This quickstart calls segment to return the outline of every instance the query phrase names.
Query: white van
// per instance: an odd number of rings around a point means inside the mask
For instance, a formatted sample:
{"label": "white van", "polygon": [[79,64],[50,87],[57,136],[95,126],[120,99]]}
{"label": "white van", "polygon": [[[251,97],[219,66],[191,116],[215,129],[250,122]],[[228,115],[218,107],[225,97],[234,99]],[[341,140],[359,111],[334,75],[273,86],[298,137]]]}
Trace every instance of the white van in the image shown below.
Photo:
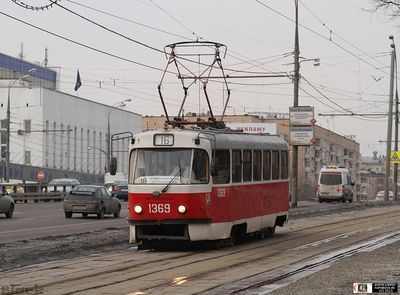
{"label": "white van", "polygon": [[317,197],[318,202],[328,201],[333,200],[339,200],[343,202],[347,200],[352,203],[353,197],[353,187],[355,183],[351,181],[350,175],[347,169],[336,166],[326,166],[321,169],[318,180]]}

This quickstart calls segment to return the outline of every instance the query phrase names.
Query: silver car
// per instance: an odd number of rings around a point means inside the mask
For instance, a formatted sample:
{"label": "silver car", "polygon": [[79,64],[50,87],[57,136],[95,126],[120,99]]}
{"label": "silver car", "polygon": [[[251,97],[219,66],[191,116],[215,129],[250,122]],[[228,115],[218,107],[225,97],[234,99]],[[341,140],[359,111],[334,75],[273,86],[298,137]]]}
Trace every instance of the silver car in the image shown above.
{"label": "silver car", "polygon": [[0,214],[6,213],[5,214],[7,218],[12,218],[14,211],[15,205],[14,201],[12,197],[6,194],[0,194]]}
{"label": "silver car", "polygon": [[81,185],[72,190],[68,194],[64,199],[63,208],[66,218],[71,218],[73,213],[80,213],[83,217],[87,217],[89,213],[90,214],[96,214],[98,219],[102,219],[105,214],[113,214],[114,218],[119,218],[121,209],[121,203],[116,197],[112,197],[107,190],[105,186],[91,185]]}

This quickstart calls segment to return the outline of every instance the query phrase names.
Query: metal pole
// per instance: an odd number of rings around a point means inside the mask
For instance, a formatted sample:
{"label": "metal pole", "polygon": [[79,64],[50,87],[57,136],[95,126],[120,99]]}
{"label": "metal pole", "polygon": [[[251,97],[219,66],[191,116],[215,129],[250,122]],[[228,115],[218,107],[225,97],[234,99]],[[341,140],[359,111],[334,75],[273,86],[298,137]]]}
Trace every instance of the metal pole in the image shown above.
{"label": "metal pole", "polygon": [[109,172],[111,155],[110,149],[111,147],[111,141],[110,124],[110,116],[113,109],[110,109],[108,112],[107,130],[107,152],[106,157],[107,155],[107,162],[106,173]]}
{"label": "metal pole", "polygon": [[[392,49],[391,55],[391,59],[390,82],[389,104],[388,123],[387,136],[386,159],[385,184],[385,193],[384,200],[387,201],[389,200],[389,187],[390,165],[391,144],[392,132],[392,126],[393,114],[392,110],[393,106],[393,97],[394,75],[394,70],[395,50],[395,46],[393,42],[391,45]],[[394,39],[391,35],[390,39]]]}
{"label": "metal pole", "polygon": [[114,109],[114,107],[124,107],[126,106],[125,102],[130,102],[133,100],[131,99],[126,99],[122,101],[116,103],[111,106],[108,112],[107,129],[107,167],[106,172],[109,172],[111,160],[112,152],[111,132],[110,127],[110,121],[111,113]]}
{"label": "metal pole", "polygon": [[[299,47],[298,24],[298,0],[295,0],[295,35],[294,58],[294,101],[293,105],[294,107],[298,106],[299,79],[299,70],[300,66],[299,59]],[[293,152],[292,157],[292,169],[291,173],[292,177],[291,192],[291,207],[297,207],[298,187],[298,146],[293,144],[292,148]]]}
{"label": "metal pole", "polygon": [[6,130],[7,134],[6,139],[6,153],[5,178],[5,182],[9,183],[9,178],[10,158],[10,94],[11,86],[13,83],[14,82],[10,82],[8,89],[7,108],[6,117],[7,125]]}
{"label": "metal pole", "polygon": [[[398,151],[398,129],[399,119],[398,106],[399,102],[397,89],[396,88],[395,107],[395,151]],[[394,166],[394,185],[395,183],[394,192],[394,200],[397,200],[398,192],[398,184],[397,186],[398,180],[398,163],[395,163]],[[397,60],[396,63],[397,65]]]}

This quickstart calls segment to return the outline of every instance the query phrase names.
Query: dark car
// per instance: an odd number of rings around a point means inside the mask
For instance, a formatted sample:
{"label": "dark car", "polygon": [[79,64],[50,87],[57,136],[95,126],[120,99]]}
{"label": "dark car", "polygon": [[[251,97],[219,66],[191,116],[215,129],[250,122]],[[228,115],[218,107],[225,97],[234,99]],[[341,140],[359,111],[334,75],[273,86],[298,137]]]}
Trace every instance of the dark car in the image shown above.
{"label": "dark car", "polygon": [[120,201],[116,198],[111,196],[104,186],[92,185],[80,185],[73,189],[68,194],[64,199],[63,208],[66,218],[71,218],[73,213],[80,213],[83,217],[87,217],[89,213],[90,214],[96,214],[98,219],[102,219],[105,214],[113,214],[115,218],[119,218],[121,209],[121,205]]}
{"label": "dark car", "polygon": [[7,218],[12,218],[14,211],[15,204],[13,198],[6,193],[8,192],[3,192],[6,190],[1,190],[0,197],[0,214],[6,213],[5,214]]}
{"label": "dark car", "polygon": [[117,198],[121,200],[128,201],[128,181],[119,181],[114,184],[112,192],[111,191],[112,196]]}

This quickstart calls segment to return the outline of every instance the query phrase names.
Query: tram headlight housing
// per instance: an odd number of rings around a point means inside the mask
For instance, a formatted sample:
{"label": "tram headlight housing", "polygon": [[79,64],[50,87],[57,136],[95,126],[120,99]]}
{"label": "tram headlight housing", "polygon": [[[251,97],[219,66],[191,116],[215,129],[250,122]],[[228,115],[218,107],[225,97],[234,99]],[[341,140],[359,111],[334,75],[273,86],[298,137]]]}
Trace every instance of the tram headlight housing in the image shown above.
{"label": "tram headlight housing", "polygon": [[180,205],[178,208],[178,212],[182,214],[184,214],[186,211],[186,207],[184,205]]}
{"label": "tram headlight housing", "polygon": [[143,209],[140,205],[136,205],[134,208],[135,213],[139,214],[142,213]]}

